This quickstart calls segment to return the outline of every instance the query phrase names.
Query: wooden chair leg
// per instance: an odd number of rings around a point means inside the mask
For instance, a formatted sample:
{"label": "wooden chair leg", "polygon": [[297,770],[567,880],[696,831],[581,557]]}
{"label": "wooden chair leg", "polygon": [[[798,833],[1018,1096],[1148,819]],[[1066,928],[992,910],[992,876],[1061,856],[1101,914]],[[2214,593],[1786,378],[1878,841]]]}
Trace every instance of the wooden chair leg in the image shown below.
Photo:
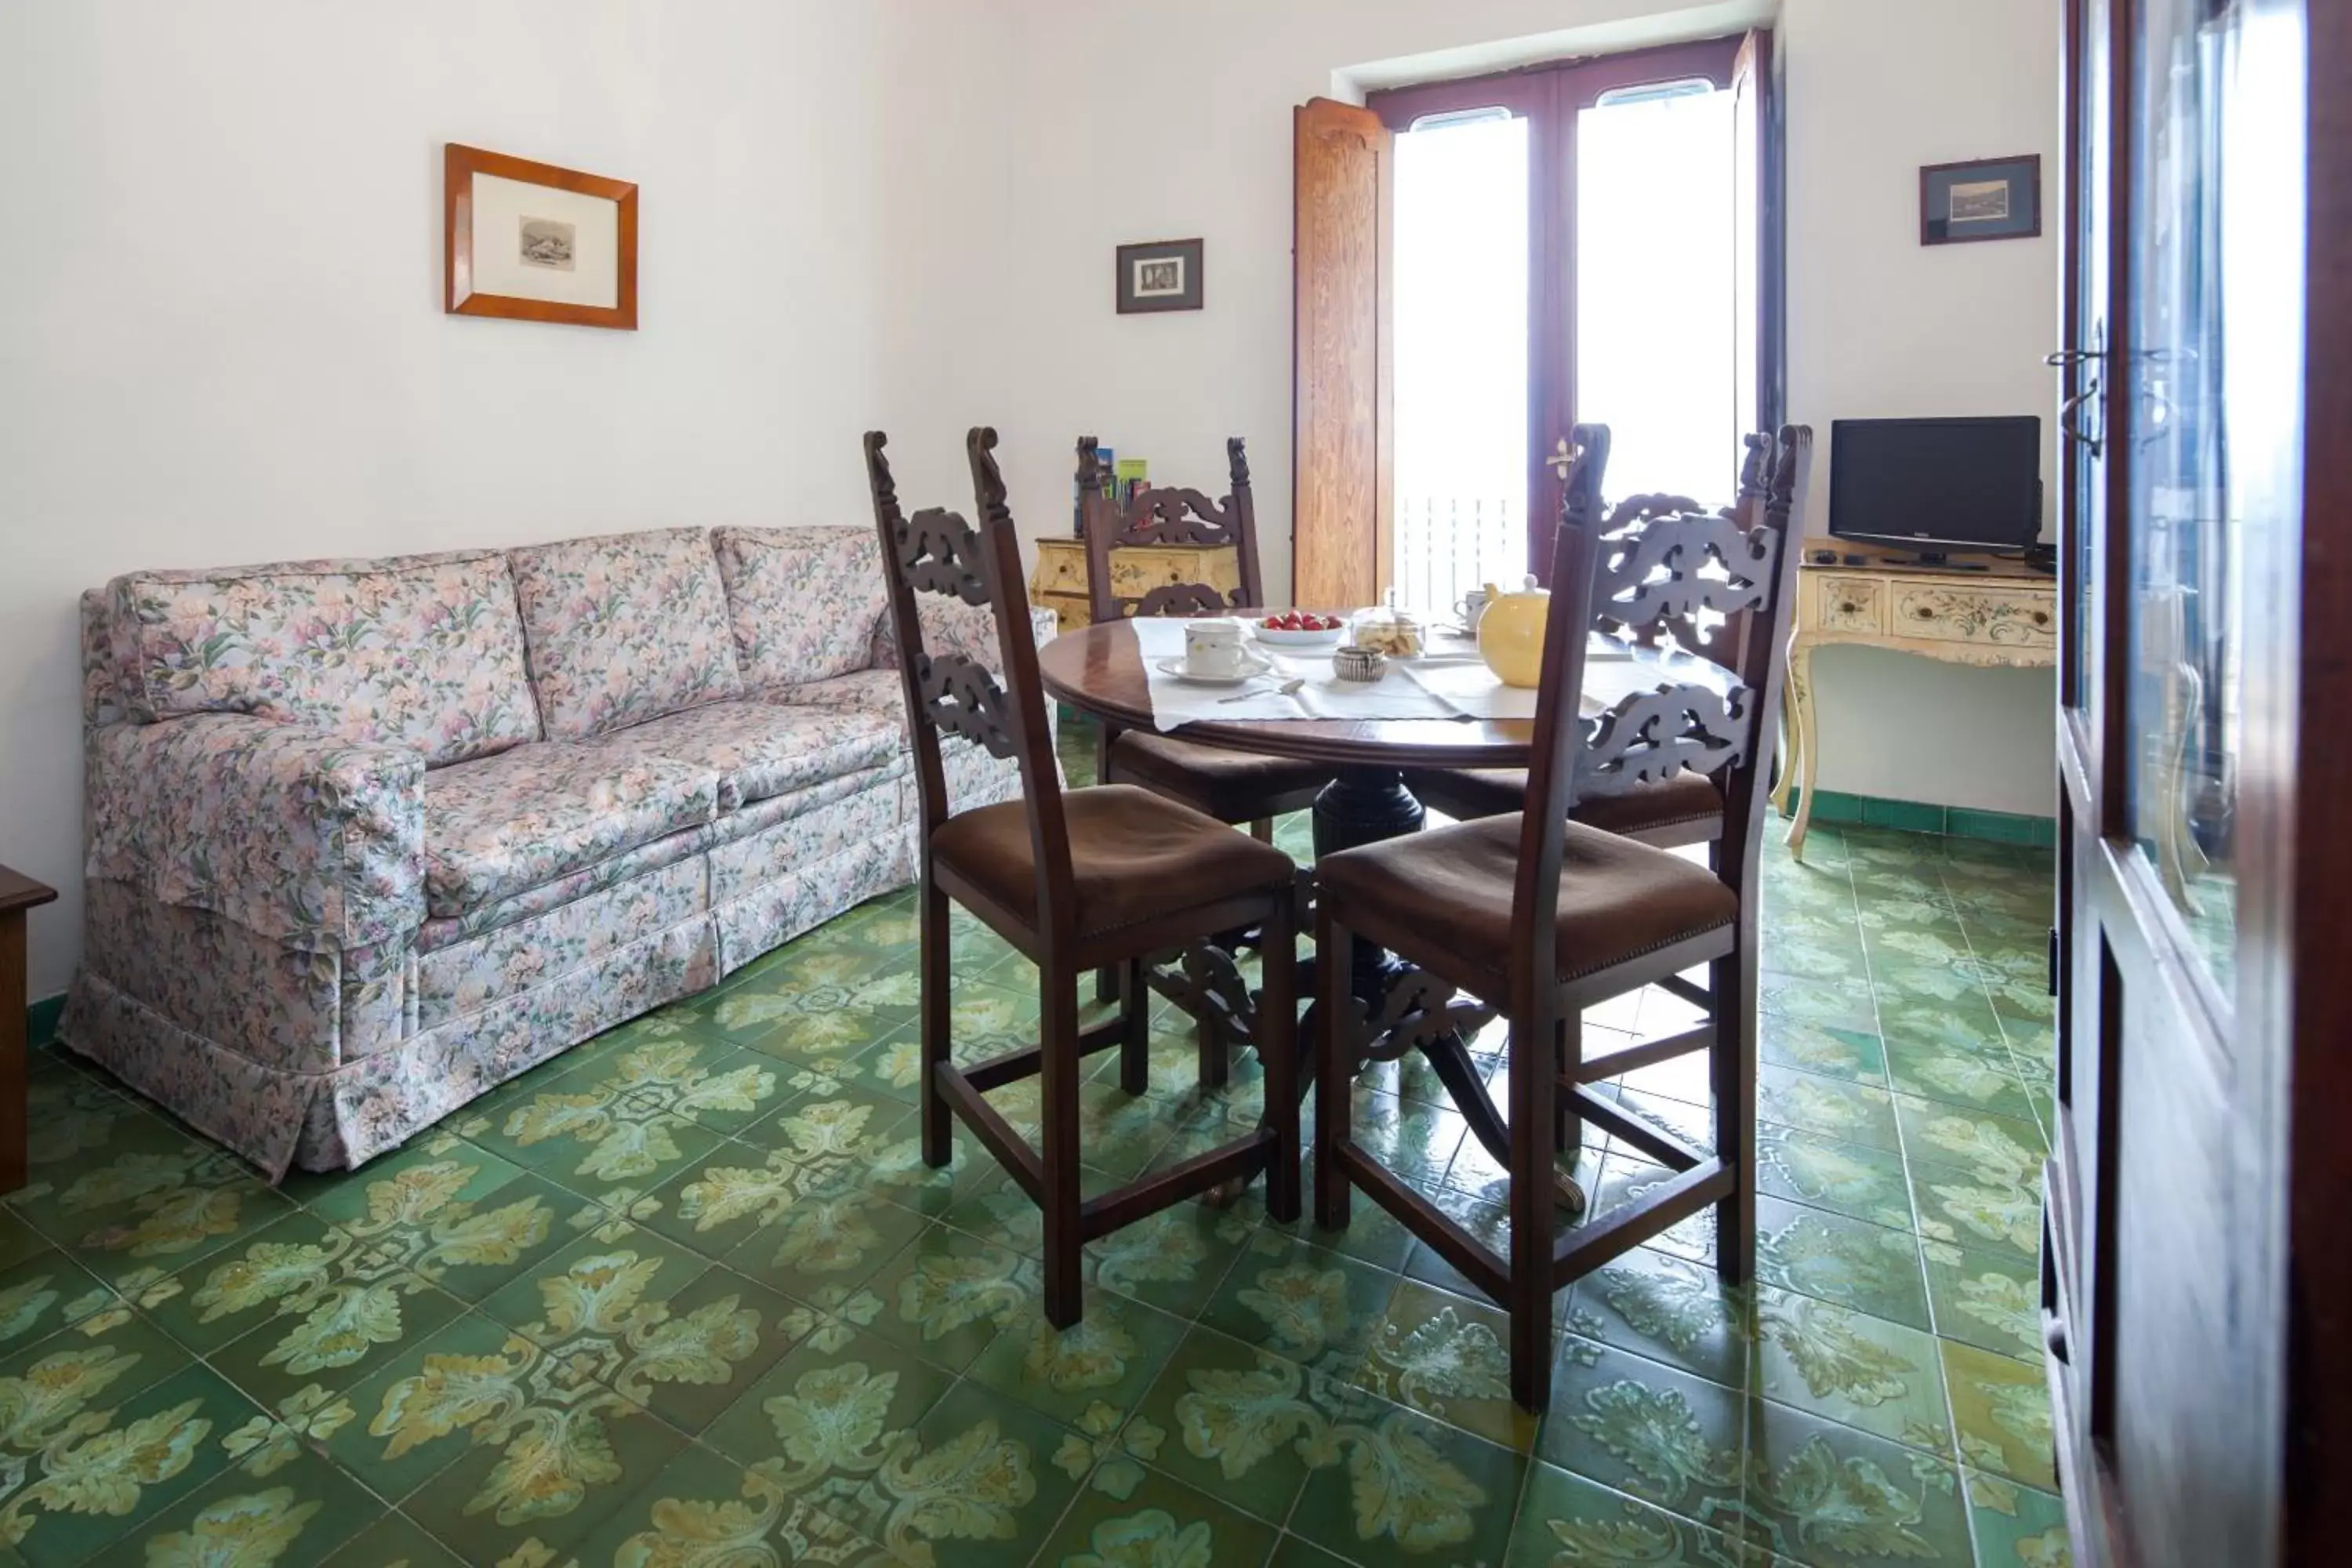
{"label": "wooden chair leg", "polygon": [[1140,1096],[1148,1091],[1150,1079],[1149,988],[1142,983],[1142,961],[1138,959],[1118,966],[1122,994],[1119,999],[1121,1007],[1120,1085],[1125,1093]]}
{"label": "wooden chair leg", "polygon": [[1274,825],[1271,818],[1263,817],[1253,820],[1250,826],[1250,832],[1258,841],[1271,845],[1274,841]]}
{"label": "wooden chair leg", "polygon": [[1075,974],[1048,969],[1041,981],[1040,1120],[1044,1192],[1042,1207],[1045,1315],[1057,1330],[1076,1325],[1082,1315],[1079,1160],[1079,1084],[1081,1074]]}
{"label": "wooden chair leg", "polygon": [[925,1164],[934,1168],[946,1166],[952,1157],[952,1114],[936,1079],[937,1069],[950,1059],[950,1021],[951,1016],[949,899],[927,879],[919,894],[919,941],[920,1147]]}
{"label": "wooden chair leg", "polygon": [[1122,983],[1122,966],[1109,965],[1097,969],[1095,973],[1095,1000],[1099,1005],[1112,1005],[1123,1002]]}
{"label": "wooden chair leg", "polygon": [[1230,1044],[1222,1027],[1204,1017],[1196,1021],[1195,1037],[1198,1058],[1198,1081],[1200,1088],[1206,1090],[1223,1089],[1230,1081]]}
{"label": "wooden chair leg", "polygon": [[1724,1284],[1743,1287],[1753,1278],[1756,1248],[1756,1197],[1755,1100],[1757,1085],[1757,974],[1752,944],[1745,940],[1733,954],[1710,965],[1715,1037],[1710,1057],[1717,1155],[1736,1164],[1734,1191],[1717,1205],[1717,1268]]}
{"label": "wooden chair leg", "polygon": [[1299,1063],[1296,970],[1296,916],[1289,899],[1276,900],[1276,909],[1265,923],[1262,959],[1264,982],[1257,1005],[1257,1040],[1263,1067],[1264,1114],[1276,1136],[1267,1187],[1267,1205],[1270,1217],[1277,1223],[1294,1222],[1300,1215],[1300,1124],[1297,1081]]}
{"label": "wooden chair leg", "polygon": [[1318,910],[1317,931],[1318,973],[1317,1031],[1310,1047],[1316,1053],[1317,1120],[1315,1215],[1317,1226],[1329,1231],[1346,1228],[1350,1218],[1350,1181],[1339,1163],[1339,1151],[1351,1136],[1352,1066],[1345,1026],[1349,1004],[1349,964],[1342,955],[1351,952],[1349,932],[1334,919],[1328,900]]}
{"label": "wooden chair leg", "polygon": [[1559,1033],[1549,1017],[1510,1018],[1509,1079],[1511,1173],[1508,1203],[1511,1229],[1507,1308],[1509,1321],[1511,1379],[1514,1402],[1530,1414],[1541,1415],[1548,1406],[1551,1383],[1552,1335],[1552,1264],[1554,1246],[1555,1156],[1548,1136],[1558,1112]]}
{"label": "wooden chair leg", "polygon": [[[1559,1074],[1564,1077],[1581,1058],[1580,1037],[1580,1015],[1563,1018],[1559,1025],[1555,1047]],[[1570,1108],[1570,1103],[1563,1096],[1556,1105],[1555,1152],[1560,1153],[1570,1152],[1580,1145],[1581,1139],[1581,1120]]]}

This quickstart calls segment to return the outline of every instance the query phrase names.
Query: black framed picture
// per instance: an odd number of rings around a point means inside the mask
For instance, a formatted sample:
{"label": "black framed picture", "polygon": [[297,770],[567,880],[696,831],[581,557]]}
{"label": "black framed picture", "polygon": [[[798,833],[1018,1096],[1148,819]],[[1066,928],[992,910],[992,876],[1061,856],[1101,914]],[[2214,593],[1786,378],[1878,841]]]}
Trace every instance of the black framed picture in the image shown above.
{"label": "black framed picture", "polygon": [[1924,246],[2038,237],[2042,232],[2040,156],[2029,155],[1923,166],[1920,172],[1920,242]]}
{"label": "black framed picture", "polygon": [[1202,239],[1191,239],[1124,245],[1117,248],[1117,310],[1120,314],[1202,310],[1203,306]]}

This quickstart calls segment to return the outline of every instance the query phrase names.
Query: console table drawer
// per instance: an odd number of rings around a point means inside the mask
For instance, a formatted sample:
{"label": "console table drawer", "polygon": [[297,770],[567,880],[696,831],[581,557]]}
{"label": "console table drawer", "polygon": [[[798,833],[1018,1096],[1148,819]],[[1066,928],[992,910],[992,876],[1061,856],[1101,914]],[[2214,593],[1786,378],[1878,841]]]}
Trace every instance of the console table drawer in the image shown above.
{"label": "console table drawer", "polygon": [[2056,638],[2055,600],[2053,593],[1997,589],[1975,590],[1921,585],[1895,588],[1889,630],[1894,636],[1941,641],[2031,648],[2054,648]]}
{"label": "console table drawer", "polygon": [[1865,577],[1824,576],[1814,579],[1814,625],[1823,631],[1881,633],[1887,631],[1885,583]]}

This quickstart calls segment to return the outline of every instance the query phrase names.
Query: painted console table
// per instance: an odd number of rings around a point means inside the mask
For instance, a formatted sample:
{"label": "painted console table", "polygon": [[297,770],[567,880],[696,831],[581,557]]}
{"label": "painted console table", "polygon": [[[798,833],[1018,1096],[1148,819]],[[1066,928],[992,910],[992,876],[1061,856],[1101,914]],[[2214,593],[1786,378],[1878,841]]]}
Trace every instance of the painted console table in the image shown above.
{"label": "painted console table", "polygon": [[1774,808],[1786,817],[1794,787],[1798,810],[1788,835],[1789,847],[1800,858],[1813,806],[1819,748],[1811,658],[1822,646],[1853,644],[1885,648],[1944,662],[1986,667],[2053,668],[2057,663],[2058,586],[2056,579],[2008,562],[1988,562],[1986,571],[1902,565],[1875,558],[1862,565],[1815,563],[1811,554],[1828,545],[1811,541],[1800,572],[1796,626],[1790,640],[1785,708],[1792,750],[1772,798]]}
{"label": "painted console table", "polygon": [[27,945],[26,911],[56,900],[54,889],[0,865],[0,1194],[26,1185],[28,1175]]}

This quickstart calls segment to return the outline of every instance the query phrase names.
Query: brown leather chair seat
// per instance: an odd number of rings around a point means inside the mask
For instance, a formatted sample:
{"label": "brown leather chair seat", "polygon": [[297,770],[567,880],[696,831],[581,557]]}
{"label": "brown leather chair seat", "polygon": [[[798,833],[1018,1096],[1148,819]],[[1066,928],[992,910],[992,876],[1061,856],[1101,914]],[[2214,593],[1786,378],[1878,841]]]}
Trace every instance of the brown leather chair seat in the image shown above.
{"label": "brown leather chair seat", "polygon": [[[1522,816],[1515,812],[1324,856],[1316,872],[1326,900],[1345,910],[1361,901],[1416,931],[1449,954],[1448,972],[1504,977],[1507,970]],[[1737,922],[1738,898],[1714,872],[1675,855],[1570,821],[1564,839],[1557,941],[1558,976],[1562,982],[1608,968],[1659,948]]]}
{"label": "brown leather chair seat", "polygon": [[1138,783],[1226,823],[1249,821],[1270,809],[1287,809],[1289,798],[1316,792],[1332,777],[1329,765],[1219,748],[1150,731],[1131,731],[1119,733],[1108,749],[1109,775],[1122,782]]}
{"label": "brown leather chair seat", "polygon": [[[1076,890],[1076,929],[1083,935],[1096,934],[1229,898],[1287,888],[1295,881],[1296,867],[1288,855],[1200,813],[1137,786],[1113,784],[1065,792],[1062,795]],[[1015,800],[971,810],[950,818],[935,831],[931,842],[934,859],[1023,920],[1035,923],[1037,895],[1031,832],[1025,802]]]}
{"label": "brown leather chair seat", "polygon": [[[1642,835],[1688,827],[1692,842],[1719,836],[1725,806],[1719,789],[1711,776],[1685,771],[1665,781],[1643,785],[1624,795],[1579,800],[1571,814],[1572,820],[1618,835]],[[1528,775],[1524,769],[1462,769],[1408,773],[1407,785],[1427,804],[1460,819],[1470,820],[1521,811]],[[1699,827],[1711,824],[1713,831],[1698,832]]]}

